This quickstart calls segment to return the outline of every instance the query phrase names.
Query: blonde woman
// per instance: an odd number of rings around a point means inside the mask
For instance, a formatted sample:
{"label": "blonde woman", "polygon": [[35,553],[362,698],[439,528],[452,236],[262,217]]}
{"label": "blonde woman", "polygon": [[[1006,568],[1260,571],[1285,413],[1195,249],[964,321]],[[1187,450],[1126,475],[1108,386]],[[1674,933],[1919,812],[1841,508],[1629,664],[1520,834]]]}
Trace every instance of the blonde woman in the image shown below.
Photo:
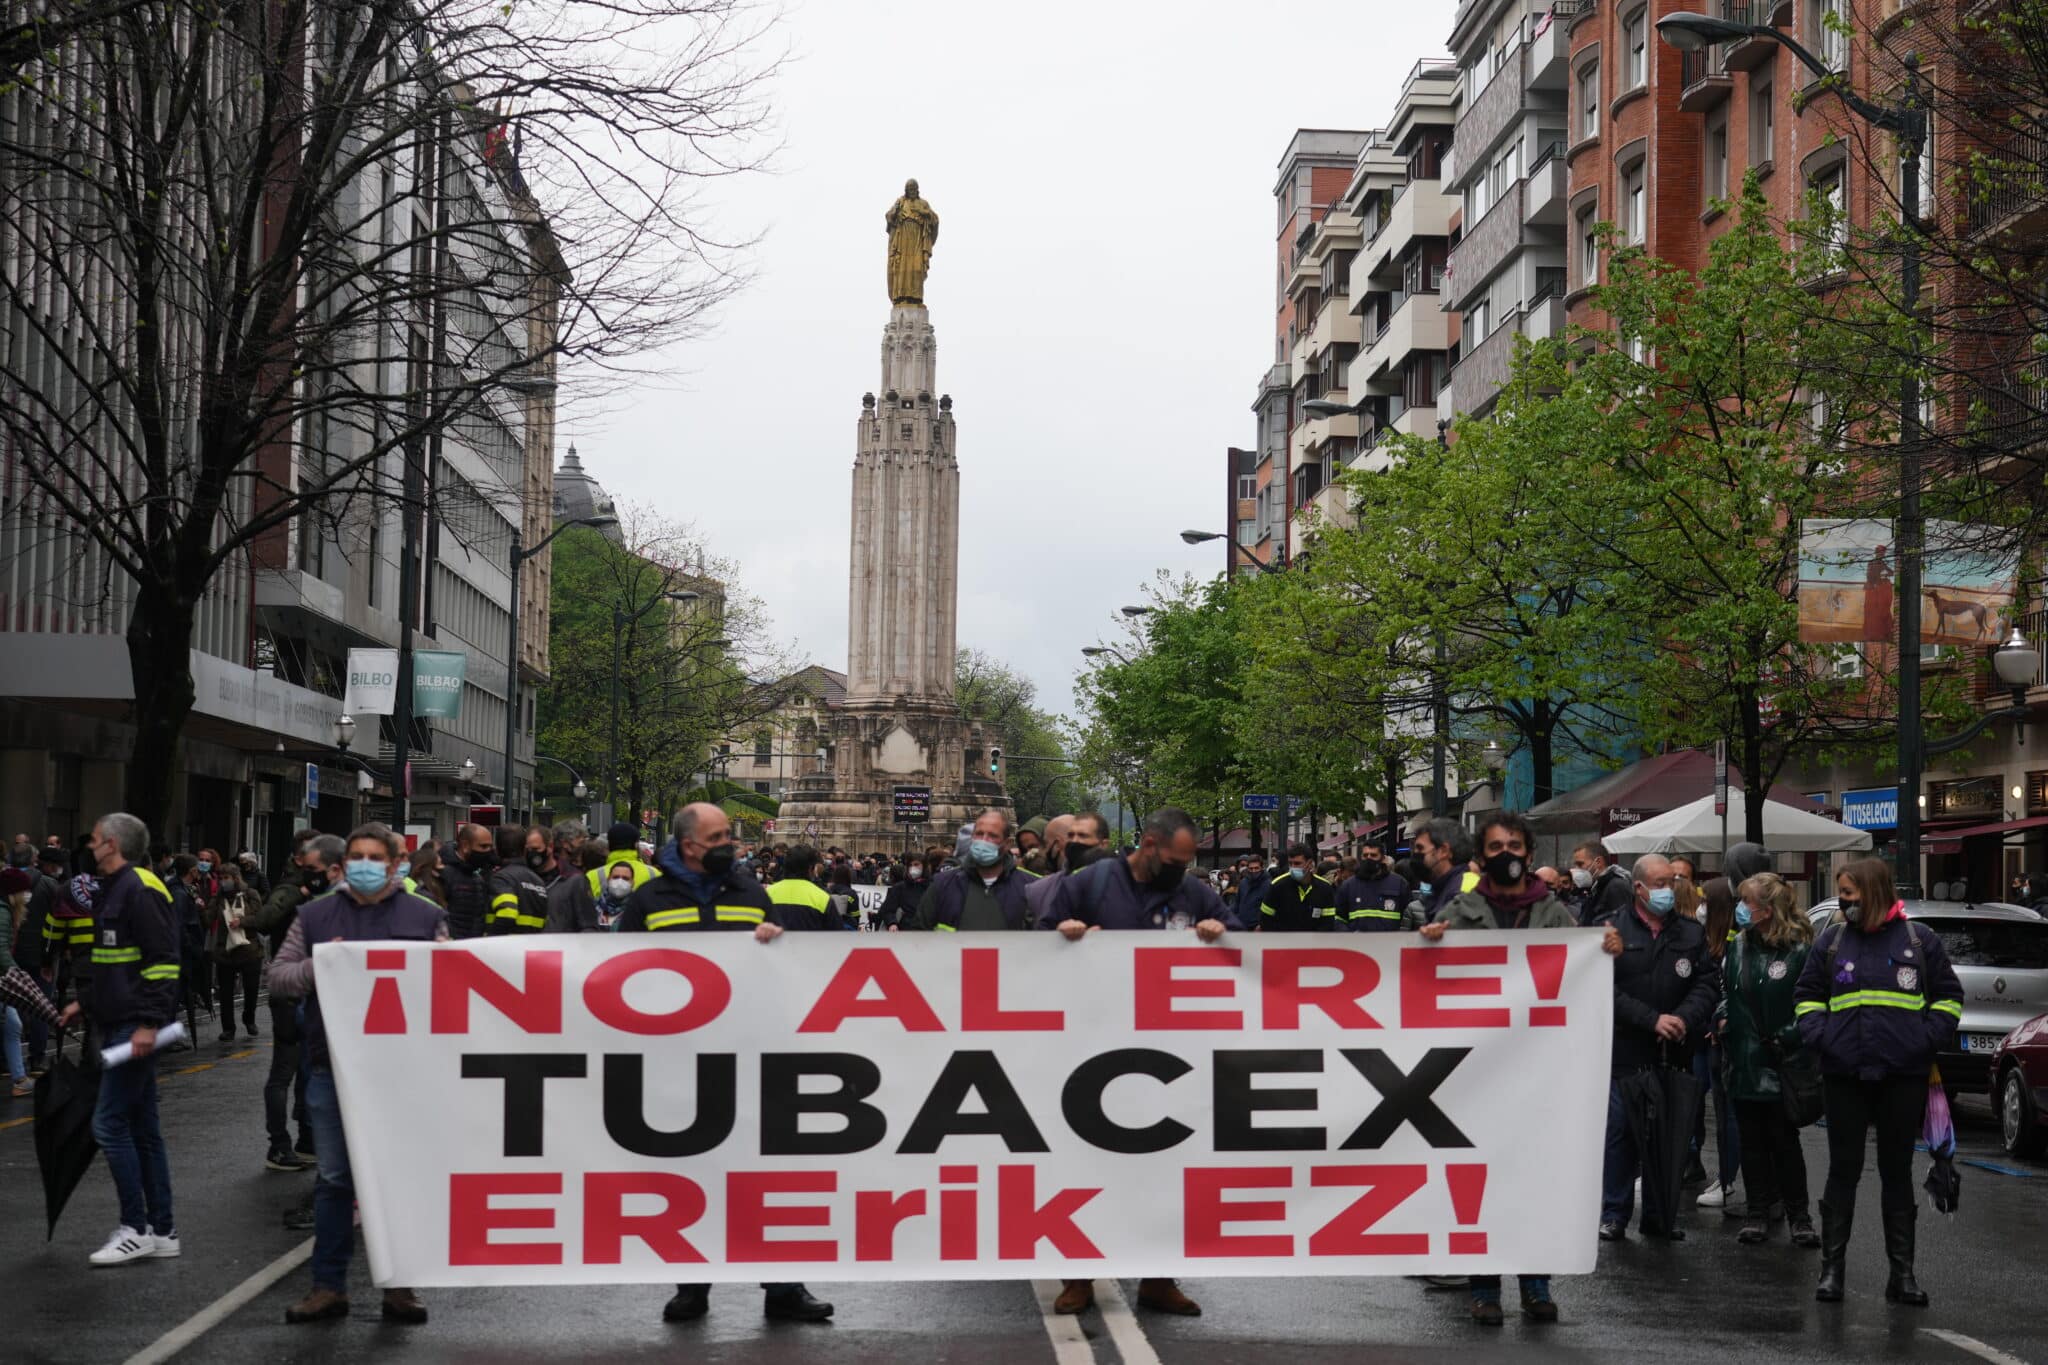
{"label": "blonde woman", "polygon": [[1792,889],[1774,873],[1762,873],[1740,884],[1733,914],[1735,933],[1723,959],[1725,998],[1719,1014],[1718,1034],[1726,1066],[1723,1078],[1740,1132],[1743,1178],[1748,1197],[1748,1215],[1737,1241],[1748,1245],[1764,1242],[1781,1219],[1788,1223],[1794,1244],[1810,1248],[1822,1244],[1811,1219],[1807,1174],[1798,1132],[1785,1108],[1780,1064],[1801,1049],[1794,997],[1814,937],[1807,917],[1799,912]]}

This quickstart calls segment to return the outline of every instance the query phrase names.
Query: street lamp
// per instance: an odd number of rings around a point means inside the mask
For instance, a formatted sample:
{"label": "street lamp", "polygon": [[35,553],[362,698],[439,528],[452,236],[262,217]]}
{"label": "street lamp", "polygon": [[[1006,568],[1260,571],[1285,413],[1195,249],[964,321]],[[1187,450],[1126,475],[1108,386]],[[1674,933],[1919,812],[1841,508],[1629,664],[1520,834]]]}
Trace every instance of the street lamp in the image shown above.
{"label": "street lamp", "polygon": [[1996,677],[2011,691],[2010,705],[1995,711],[1987,712],[1958,734],[1941,739],[1922,741],[1921,748],[1924,754],[1946,753],[1964,747],[1995,722],[2024,720],[2028,714],[2026,694],[2038,674],[2041,662],[2041,650],[2026,640],[2016,626],[2009,639],[1992,653],[1991,660]]}
{"label": "street lamp", "polygon": [[1154,607],[1125,605],[1120,609],[1122,614],[1128,618],[1138,618],[1152,614],[1156,611]]}
{"label": "street lamp", "polygon": [[1342,416],[1362,415],[1371,399],[1362,399],[1358,404],[1345,404],[1319,398],[1304,401],[1300,406],[1303,413],[1311,418],[1330,418]]}
{"label": "street lamp", "polygon": [[[1896,542],[1898,557],[1895,594],[1899,658],[1898,813],[1897,886],[1908,899],[1918,893],[1920,869],[1920,818],[1918,801],[1925,753],[1943,751],[1924,744],[1921,728],[1921,562],[1924,530],[1920,508],[1921,463],[1920,388],[1916,368],[1909,365],[1900,382],[1899,472],[1900,500]],[[1918,56],[1908,52],[1902,59],[1908,80],[1898,104],[1881,104],[1857,95],[1844,81],[1830,80],[1827,85],[1851,110],[1873,126],[1896,135],[1901,154],[1900,209],[1901,300],[1906,315],[1917,323],[1921,268],[1918,213],[1920,162],[1929,120],[1921,98]],[[1742,23],[1695,13],[1677,11],[1655,22],[1661,39],[1680,50],[1697,50],[1709,44],[1759,37],[1786,47],[1812,74],[1825,78],[1840,74],[1782,31],[1770,25]]]}
{"label": "street lamp", "polygon": [[355,733],[356,725],[350,716],[343,714],[335,722],[335,740],[337,749],[344,752],[349,749]]}
{"label": "street lamp", "polygon": [[522,547],[516,534],[509,547],[510,597],[510,628],[507,661],[506,715],[502,759],[502,766],[506,781],[505,796],[509,816],[512,796],[511,784],[514,771],[515,740],[519,715],[519,655],[521,644],[521,568],[524,562],[544,552],[558,536],[574,525],[600,529],[618,525],[618,518],[609,512],[565,520],[531,548]]}
{"label": "street lamp", "polygon": [[577,770],[566,762],[550,755],[535,753],[535,763],[547,762],[560,767],[572,777],[572,792],[575,798],[580,801],[586,799],[590,789]]}
{"label": "street lamp", "polygon": [[[1198,531],[1190,529],[1180,532],[1181,541],[1191,546],[1230,538],[1224,533]],[[1238,544],[1234,551],[1262,572],[1276,574],[1282,572],[1268,560],[1261,558],[1248,548]]]}
{"label": "street lamp", "polygon": [[681,604],[700,600],[702,595],[690,589],[659,593],[632,614],[615,607],[612,612],[612,632],[610,711],[606,781],[606,803],[608,812],[616,806],[617,789],[617,759],[619,743],[620,704],[621,638],[627,626],[640,620],[664,601]]}

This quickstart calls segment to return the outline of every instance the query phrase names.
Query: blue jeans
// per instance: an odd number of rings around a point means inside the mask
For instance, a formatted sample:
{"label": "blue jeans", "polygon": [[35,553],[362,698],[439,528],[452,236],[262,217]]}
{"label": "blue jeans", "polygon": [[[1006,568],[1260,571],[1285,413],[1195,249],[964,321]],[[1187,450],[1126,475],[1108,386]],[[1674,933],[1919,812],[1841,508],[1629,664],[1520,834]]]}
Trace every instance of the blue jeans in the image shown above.
{"label": "blue jeans", "polygon": [[1692,1070],[1702,1086],[1702,1103],[1699,1118],[1696,1122],[1692,1150],[1696,1156],[1702,1150],[1707,1096],[1712,1093],[1717,1125],[1718,1181],[1723,1188],[1733,1184],[1740,1169],[1740,1138],[1733,1107],[1721,1084],[1718,1065],[1719,1045],[1709,1045],[1695,1051]]}
{"label": "blue jeans", "polygon": [[[1469,1285],[1475,1301],[1496,1303],[1500,1302],[1502,1281],[1499,1275],[1474,1275],[1469,1278]],[[1547,1299],[1549,1295],[1549,1276],[1525,1274],[1518,1276],[1519,1286],[1523,1295],[1533,1299]]]}
{"label": "blue jeans", "polygon": [[314,1248],[311,1262],[314,1288],[346,1294],[354,1236],[354,1190],[339,1102],[332,1071],[326,1064],[307,1066],[306,1116],[315,1140],[317,1175],[314,1196]]}
{"label": "blue jeans", "polygon": [[[158,1118],[157,1053],[103,1070],[92,1126],[93,1136],[103,1152],[117,1192],[122,1225],[137,1231],[152,1231],[160,1235],[175,1235],[170,1172]],[[136,1029],[132,1024],[109,1030],[103,1041],[107,1048],[127,1041]]]}
{"label": "blue jeans", "polygon": [[1634,1213],[1634,1185],[1639,1173],[1639,1158],[1627,1112],[1619,1087],[1620,1076],[1611,1077],[1603,1162],[1601,1223],[1627,1224]]}
{"label": "blue jeans", "polygon": [[18,1013],[14,1007],[8,1005],[4,1010],[4,1017],[0,1017],[0,1038],[4,1038],[4,1058],[8,1074],[12,1082],[18,1086],[26,1080],[26,1068],[22,1053],[22,1024]]}

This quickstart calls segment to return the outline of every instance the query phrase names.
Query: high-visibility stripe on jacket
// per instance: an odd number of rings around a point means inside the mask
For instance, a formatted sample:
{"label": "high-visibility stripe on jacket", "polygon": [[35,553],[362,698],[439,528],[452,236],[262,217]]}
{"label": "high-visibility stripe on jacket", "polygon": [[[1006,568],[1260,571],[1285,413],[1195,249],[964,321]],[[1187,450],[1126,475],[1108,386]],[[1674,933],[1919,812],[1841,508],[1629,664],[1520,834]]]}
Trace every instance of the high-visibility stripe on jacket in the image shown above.
{"label": "high-visibility stripe on jacket", "polygon": [[633,886],[636,891],[655,875],[653,868],[640,860],[634,852],[610,854],[602,868],[591,869],[585,874],[593,901],[603,894],[604,882],[610,879],[613,868],[623,865],[629,868]]}
{"label": "high-visibility stripe on jacket", "polygon": [[171,894],[162,881],[147,869],[130,866],[104,878],[95,904],[94,935],[86,951],[75,959],[81,970],[80,998],[86,1012],[104,1030],[128,1024],[156,1028],[176,1018],[180,969],[180,936]]}
{"label": "high-visibility stripe on jacket", "polygon": [[1938,1053],[1951,1045],[1962,1011],[1962,989],[1940,935],[1896,912],[1870,933],[1843,923],[1826,929],[1808,954],[1796,988],[1795,1017],[1803,1043],[1816,1053],[1824,1074],[1869,1079],[1925,1075]]}

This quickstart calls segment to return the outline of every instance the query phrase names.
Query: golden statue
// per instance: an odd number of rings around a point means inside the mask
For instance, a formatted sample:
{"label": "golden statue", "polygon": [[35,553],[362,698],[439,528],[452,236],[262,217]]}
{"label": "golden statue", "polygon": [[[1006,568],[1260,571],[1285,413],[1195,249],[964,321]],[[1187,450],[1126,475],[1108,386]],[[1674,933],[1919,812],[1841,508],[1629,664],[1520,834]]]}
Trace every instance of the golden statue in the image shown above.
{"label": "golden statue", "polygon": [[906,181],[903,195],[892,205],[885,219],[889,237],[887,268],[889,295],[895,305],[922,305],[924,286],[939,228],[939,218],[929,203],[920,197],[917,180]]}

